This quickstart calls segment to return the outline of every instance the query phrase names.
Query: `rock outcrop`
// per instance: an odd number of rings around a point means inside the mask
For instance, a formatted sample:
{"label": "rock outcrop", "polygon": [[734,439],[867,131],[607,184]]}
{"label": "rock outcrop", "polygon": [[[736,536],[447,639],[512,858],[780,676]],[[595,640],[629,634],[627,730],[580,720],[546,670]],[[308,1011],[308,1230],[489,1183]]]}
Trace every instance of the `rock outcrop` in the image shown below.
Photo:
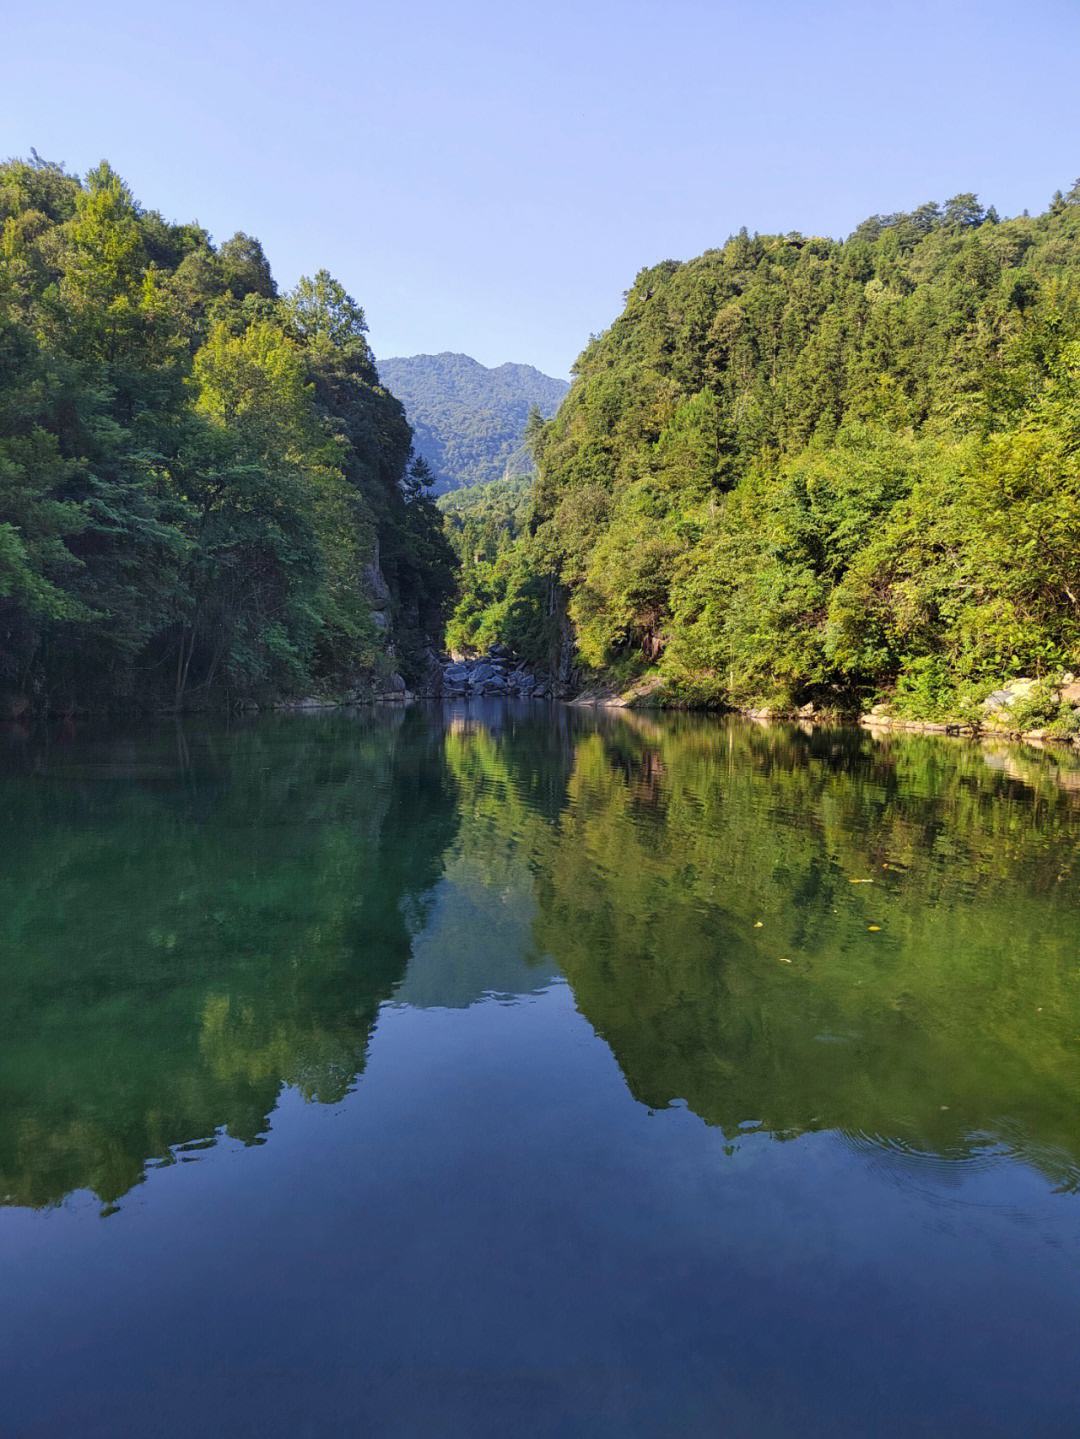
{"label": "rock outcrop", "polygon": [[1010,681],[992,692],[982,701],[982,709],[988,715],[997,715],[1009,711],[1021,700],[1028,698],[1038,685],[1038,681],[1032,678],[1022,677]]}
{"label": "rock outcrop", "polygon": [[558,697],[559,687],[548,675],[538,673],[525,662],[515,661],[505,649],[496,645],[487,655],[477,658],[452,658],[443,665],[441,679],[441,693],[444,698],[460,698],[474,696],[502,696],[521,699],[550,699]]}
{"label": "rock outcrop", "polygon": [[[356,678],[345,688],[324,694],[277,701],[272,707],[276,709],[306,712],[315,712],[345,707],[360,706],[375,703],[409,703],[415,696],[409,689],[405,680],[398,672],[387,676],[370,675]],[[259,708],[249,704],[247,708]]]}

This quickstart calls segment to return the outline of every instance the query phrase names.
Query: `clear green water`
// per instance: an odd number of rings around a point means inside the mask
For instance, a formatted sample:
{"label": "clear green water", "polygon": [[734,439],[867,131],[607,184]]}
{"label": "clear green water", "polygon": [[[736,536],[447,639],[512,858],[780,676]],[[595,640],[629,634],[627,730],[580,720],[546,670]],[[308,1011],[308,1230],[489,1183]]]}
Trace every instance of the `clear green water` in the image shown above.
{"label": "clear green water", "polygon": [[1078,1434],[1080,1429],[1080,772],[1065,755],[675,717],[604,716],[497,705],[263,720],[239,726],[3,737],[0,787],[0,1434],[759,1435]]}

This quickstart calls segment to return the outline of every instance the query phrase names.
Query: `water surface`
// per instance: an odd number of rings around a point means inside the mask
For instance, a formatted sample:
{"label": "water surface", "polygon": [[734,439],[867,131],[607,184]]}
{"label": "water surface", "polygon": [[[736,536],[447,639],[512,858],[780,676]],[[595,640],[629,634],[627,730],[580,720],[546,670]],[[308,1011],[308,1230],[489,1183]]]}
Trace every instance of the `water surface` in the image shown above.
{"label": "water surface", "polygon": [[754,1435],[1077,1434],[1080,1420],[1080,771],[1066,753],[676,717],[609,716],[487,702],[467,706],[147,728],[125,734],[7,732],[0,771],[0,1433],[7,1434]]}

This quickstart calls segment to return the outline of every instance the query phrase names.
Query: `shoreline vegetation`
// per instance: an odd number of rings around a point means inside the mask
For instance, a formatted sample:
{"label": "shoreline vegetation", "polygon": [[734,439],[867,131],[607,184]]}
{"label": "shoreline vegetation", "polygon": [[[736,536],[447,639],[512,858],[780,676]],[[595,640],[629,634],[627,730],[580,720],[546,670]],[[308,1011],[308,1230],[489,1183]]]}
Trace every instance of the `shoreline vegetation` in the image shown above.
{"label": "shoreline vegetation", "polygon": [[217,245],[199,225],[174,224],[142,206],[105,162],[81,179],[36,156],[0,165],[0,717],[307,708],[446,694],[501,693],[637,708],[709,709],[870,727],[1080,742],[1080,181],[1039,215],[1003,219],[971,195],[865,221],[845,240],[740,232],[719,249],[641,271],[613,325],[586,345],[557,414],[531,413],[524,436],[536,473],[473,486],[433,503],[431,469],[417,453],[402,404],[380,383],[360,305],[324,270],[280,294],[258,240],[241,233]]}
{"label": "shoreline vegetation", "polygon": [[118,174],[104,162],[81,179],[36,156],[0,165],[0,714],[144,711],[240,707],[330,689],[375,694],[419,681],[430,666],[454,582],[454,561],[400,402],[381,384],[368,342],[363,308],[323,269],[281,294],[258,239],[240,232],[217,245],[199,224],[174,224],[138,202]]}
{"label": "shoreline vegetation", "polygon": [[874,731],[891,731],[1071,745],[1080,748],[1080,682],[1069,672],[1056,681],[1022,678],[1004,683],[982,702],[977,713],[922,719],[891,711],[889,705],[880,702],[867,712],[820,708],[811,702],[796,709],[763,705],[742,707],[684,701],[665,690],[662,680],[654,677],[620,692],[611,687],[598,686],[583,691],[568,702],[577,705],[646,710],[717,710],[761,721],[789,721],[819,725],[857,726]]}
{"label": "shoreline vegetation", "polygon": [[842,716],[871,726],[1000,731],[1065,741],[1080,733],[1074,676],[1080,671],[1080,182],[1040,214],[1003,219],[972,195],[866,220],[844,241],[801,235],[739,235],[689,262],[665,262],[640,271],[615,322],[584,349],[560,411],[531,435],[539,473],[531,493],[473,497],[462,525],[460,596],[447,632],[459,649],[503,643],[524,659],[552,663],[571,634],[583,697],[639,705]]}

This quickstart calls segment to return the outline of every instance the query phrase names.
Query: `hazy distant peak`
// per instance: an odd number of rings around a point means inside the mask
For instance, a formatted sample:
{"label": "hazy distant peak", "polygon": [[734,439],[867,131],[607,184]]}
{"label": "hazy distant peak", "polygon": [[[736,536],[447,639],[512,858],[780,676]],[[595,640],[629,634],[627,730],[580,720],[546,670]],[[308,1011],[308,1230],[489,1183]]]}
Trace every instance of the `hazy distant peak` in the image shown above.
{"label": "hazy distant peak", "polygon": [[522,445],[528,413],[535,406],[547,417],[555,412],[568,388],[567,383],[524,363],[509,361],[490,368],[464,353],[447,352],[377,360],[381,381],[403,402],[414,431],[414,444],[436,473],[436,493],[529,471],[530,460]]}

